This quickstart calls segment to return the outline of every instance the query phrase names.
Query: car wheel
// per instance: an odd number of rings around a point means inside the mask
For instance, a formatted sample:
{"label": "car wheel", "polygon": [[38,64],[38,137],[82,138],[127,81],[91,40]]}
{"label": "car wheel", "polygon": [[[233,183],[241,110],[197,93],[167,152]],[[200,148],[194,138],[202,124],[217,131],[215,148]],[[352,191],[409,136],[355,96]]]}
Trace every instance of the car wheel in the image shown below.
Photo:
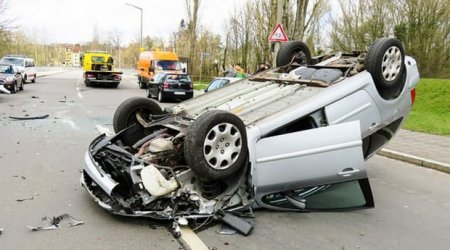
{"label": "car wheel", "polygon": [[405,58],[404,50],[402,44],[398,39],[392,38],[382,38],[375,41],[371,46],[366,56],[365,63],[366,70],[371,74],[378,91],[384,99],[391,99],[395,98],[400,94],[405,82],[406,77]]}
{"label": "car wheel", "polygon": [[148,98],[152,98],[152,95],[149,88],[146,88],[146,97]]}
{"label": "car wheel", "polygon": [[144,83],[141,77],[137,80],[139,80],[139,85],[140,89],[145,89],[147,86],[148,85]]}
{"label": "car wheel", "polygon": [[163,95],[162,91],[158,91],[158,101],[160,102],[164,102],[165,100],[164,96]]}
{"label": "car wheel", "polygon": [[216,180],[228,177],[237,172],[244,164],[248,155],[247,148],[246,127],[240,118],[233,114],[222,110],[213,110],[205,113],[198,117],[188,129],[184,146],[184,156],[186,161],[194,172],[203,179],[208,180]]}
{"label": "car wheel", "polygon": [[13,93],[17,93],[18,91],[17,81],[15,81],[12,87],[11,93],[12,92]]}
{"label": "car wheel", "polygon": [[26,83],[27,79],[27,75],[24,75],[23,80],[24,83]]}
{"label": "car wheel", "polygon": [[21,91],[25,90],[24,89],[24,83],[22,79],[20,87],[18,89]]}
{"label": "car wheel", "polygon": [[292,62],[292,61],[302,65],[311,64],[311,53],[308,47],[304,42],[300,41],[291,41],[284,44],[279,51],[276,58],[276,65],[277,67],[284,66]]}
{"label": "car wheel", "polygon": [[35,73],[33,80],[32,78],[31,83],[36,83],[36,75]]}
{"label": "car wheel", "polygon": [[141,118],[146,122],[151,122],[152,120],[150,116],[153,115],[159,115],[163,114],[161,107],[154,101],[150,99],[139,97],[134,97],[126,100],[119,105],[114,114],[113,121],[113,128],[116,133],[134,124],[138,123]]}

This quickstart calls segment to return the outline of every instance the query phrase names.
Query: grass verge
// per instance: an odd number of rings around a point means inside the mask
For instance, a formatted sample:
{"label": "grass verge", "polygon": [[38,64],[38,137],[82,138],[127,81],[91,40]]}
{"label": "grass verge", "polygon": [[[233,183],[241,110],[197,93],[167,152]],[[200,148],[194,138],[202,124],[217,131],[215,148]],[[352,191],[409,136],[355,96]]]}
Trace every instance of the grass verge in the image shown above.
{"label": "grass verge", "polygon": [[437,79],[421,78],[416,90],[416,99],[412,111],[408,117],[403,127],[409,130],[429,133],[433,134],[450,136],[450,79]]}

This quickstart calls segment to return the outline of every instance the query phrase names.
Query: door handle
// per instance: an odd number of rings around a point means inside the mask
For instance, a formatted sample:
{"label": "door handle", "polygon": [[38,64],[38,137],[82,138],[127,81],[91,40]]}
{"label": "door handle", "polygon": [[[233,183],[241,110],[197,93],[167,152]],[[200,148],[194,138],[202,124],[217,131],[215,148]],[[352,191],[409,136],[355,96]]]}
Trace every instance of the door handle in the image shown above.
{"label": "door handle", "polygon": [[348,177],[352,175],[360,172],[360,170],[358,169],[344,169],[344,170],[338,173],[338,175],[344,177]]}

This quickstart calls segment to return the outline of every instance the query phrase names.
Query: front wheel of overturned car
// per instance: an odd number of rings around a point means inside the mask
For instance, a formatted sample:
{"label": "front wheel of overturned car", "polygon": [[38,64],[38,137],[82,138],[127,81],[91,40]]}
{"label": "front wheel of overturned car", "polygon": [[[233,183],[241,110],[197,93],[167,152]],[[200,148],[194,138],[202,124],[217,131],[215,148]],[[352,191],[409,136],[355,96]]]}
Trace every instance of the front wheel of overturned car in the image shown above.
{"label": "front wheel of overturned car", "polygon": [[311,64],[311,53],[308,47],[304,42],[300,41],[291,41],[284,44],[279,51],[276,58],[276,66],[279,67],[287,65],[292,62],[295,62],[301,65],[304,65]]}
{"label": "front wheel of overturned car", "polygon": [[152,100],[147,98],[138,97],[134,97],[126,100],[119,105],[114,114],[113,121],[113,128],[116,133],[132,125],[137,123],[143,125],[152,121],[152,115],[159,115],[163,114],[163,110],[161,108],[156,102]]}
{"label": "front wheel of overturned car", "polygon": [[185,140],[184,151],[184,156],[191,169],[201,178],[205,180],[216,180],[226,178],[237,172],[244,164],[248,155],[247,146],[246,129],[244,124],[240,118],[233,114],[222,110],[213,110],[205,113],[198,117],[188,129]]}
{"label": "front wheel of overturned car", "polygon": [[365,64],[366,69],[371,75],[379,94],[385,99],[391,99],[395,98],[399,95],[404,86],[406,77],[405,58],[404,50],[402,44],[398,39],[392,38],[380,38],[373,43],[366,55]]}

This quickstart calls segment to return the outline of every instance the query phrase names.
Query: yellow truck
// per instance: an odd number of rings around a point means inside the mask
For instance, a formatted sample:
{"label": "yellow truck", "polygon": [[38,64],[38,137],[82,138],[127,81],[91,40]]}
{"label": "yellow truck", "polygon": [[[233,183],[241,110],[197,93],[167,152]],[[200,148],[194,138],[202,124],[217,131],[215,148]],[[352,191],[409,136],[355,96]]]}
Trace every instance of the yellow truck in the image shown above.
{"label": "yellow truck", "polygon": [[155,51],[145,51],[140,53],[139,58],[137,64],[138,84],[141,89],[146,89],[149,83],[152,79],[155,74],[159,72],[178,73],[186,73],[185,63],[180,62],[178,55],[175,52],[154,50]]}
{"label": "yellow truck", "polygon": [[122,72],[113,70],[113,66],[114,62],[112,57],[109,53],[101,51],[88,51],[81,56],[81,62],[83,66],[83,75],[84,81],[86,86],[99,85],[106,85],[115,88],[117,88],[122,78]]}

